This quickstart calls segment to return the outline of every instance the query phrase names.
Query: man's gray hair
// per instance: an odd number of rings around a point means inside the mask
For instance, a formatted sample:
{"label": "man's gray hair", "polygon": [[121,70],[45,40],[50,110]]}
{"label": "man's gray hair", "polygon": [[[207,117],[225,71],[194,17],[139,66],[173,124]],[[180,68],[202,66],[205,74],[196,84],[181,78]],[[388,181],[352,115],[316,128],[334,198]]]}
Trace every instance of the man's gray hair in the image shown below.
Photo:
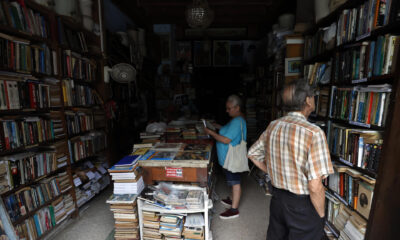
{"label": "man's gray hair", "polygon": [[227,100],[227,102],[231,102],[234,106],[239,106],[241,111],[243,110],[243,103],[240,97],[236,95],[230,95]]}
{"label": "man's gray hair", "polygon": [[299,79],[294,82],[285,86],[283,89],[282,94],[283,108],[288,111],[302,111],[306,105],[306,98],[309,97],[313,97],[315,94],[315,89],[311,86],[309,85],[307,80],[305,79]]}

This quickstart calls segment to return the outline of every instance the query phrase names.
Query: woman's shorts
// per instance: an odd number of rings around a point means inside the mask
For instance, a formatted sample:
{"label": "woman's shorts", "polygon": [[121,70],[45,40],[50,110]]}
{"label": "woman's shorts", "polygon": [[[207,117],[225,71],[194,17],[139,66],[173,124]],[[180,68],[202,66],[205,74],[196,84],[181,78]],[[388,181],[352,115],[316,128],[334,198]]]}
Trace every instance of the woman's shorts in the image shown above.
{"label": "woman's shorts", "polygon": [[226,176],[227,183],[229,186],[233,186],[241,183],[241,174],[243,173],[239,172],[237,173],[233,173],[225,169],[223,169]]}

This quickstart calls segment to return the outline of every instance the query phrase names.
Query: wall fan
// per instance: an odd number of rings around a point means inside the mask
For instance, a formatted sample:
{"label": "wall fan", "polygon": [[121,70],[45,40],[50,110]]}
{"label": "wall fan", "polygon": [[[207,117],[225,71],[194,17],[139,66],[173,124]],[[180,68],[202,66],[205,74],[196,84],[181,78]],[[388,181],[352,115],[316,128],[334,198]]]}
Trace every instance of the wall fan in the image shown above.
{"label": "wall fan", "polygon": [[120,63],[115,65],[111,68],[107,67],[104,68],[104,74],[105,74],[104,78],[105,82],[108,82],[110,74],[112,79],[117,82],[123,84],[128,84],[128,95],[129,103],[132,105],[133,100],[132,95],[132,90],[136,92],[137,94],[136,78],[137,72],[135,68],[131,65],[126,63]]}

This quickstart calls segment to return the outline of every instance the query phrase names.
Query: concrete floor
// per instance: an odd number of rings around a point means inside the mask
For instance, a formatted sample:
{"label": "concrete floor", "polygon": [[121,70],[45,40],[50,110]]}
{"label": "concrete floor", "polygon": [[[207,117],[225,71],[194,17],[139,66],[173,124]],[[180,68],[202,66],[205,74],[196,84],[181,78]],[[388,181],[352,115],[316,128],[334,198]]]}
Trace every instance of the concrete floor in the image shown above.
{"label": "concrete floor", "polygon": [[[218,201],[214,201],[214,214],[212,214],[212,223],[211,228],[214,240],[264,240],[266,237],[266,233],[268,225],[269,213],[269,206],[270,198],[265,195],[261,187],[257,185],[256,181],[247,175],[243,175],[242,192],[242,200],[239,208],[240,214],[239,218],[228,220],[223,220],[219,218],[219,214],[225,210],[224,206]],[[109,187],[98,196],[91,200],[86,206],[87,210],[81,211],[79,218],[70,220],[63,229],[60,229],[57,233],[50,237],[50,239],[63,240],[106,240],[113,229],[114,225],[114,219],[106,201],[108,197],[112,194],[112,188]],[[226,184],[223,177],[219,177],[216,187],[216,193],[220,198],[224,198],[230,194],[230,190]]]}
{"label": "concrete floor", "polygon": [[[219,218],[219,214],[226,210],[219,200],[214,202],[214,212],[211,227],[214,240],[265,240],[268,226],[270,197],[265,195],[264,191],[256,182],[253,178],[244,173],[242,184],[242,195],[239,210],[240,214],[239,218],[227,220],[223,220]],[[221,198],[227,197],[230,193],[230,188],[226,185],[224,177],[220,177],[217,182],[216,191],[217,195]]]}

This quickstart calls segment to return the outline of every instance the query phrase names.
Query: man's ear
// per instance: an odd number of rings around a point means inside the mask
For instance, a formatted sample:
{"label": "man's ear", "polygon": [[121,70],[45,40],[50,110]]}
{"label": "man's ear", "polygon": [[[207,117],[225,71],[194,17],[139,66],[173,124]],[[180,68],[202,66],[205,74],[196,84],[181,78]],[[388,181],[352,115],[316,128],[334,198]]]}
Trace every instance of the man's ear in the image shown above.
{"label": "man's ear", "polygon": [[306,104],[309,106],[311,106],[311,102],[313,97],[311,97],[307,96],[306,99]]}

